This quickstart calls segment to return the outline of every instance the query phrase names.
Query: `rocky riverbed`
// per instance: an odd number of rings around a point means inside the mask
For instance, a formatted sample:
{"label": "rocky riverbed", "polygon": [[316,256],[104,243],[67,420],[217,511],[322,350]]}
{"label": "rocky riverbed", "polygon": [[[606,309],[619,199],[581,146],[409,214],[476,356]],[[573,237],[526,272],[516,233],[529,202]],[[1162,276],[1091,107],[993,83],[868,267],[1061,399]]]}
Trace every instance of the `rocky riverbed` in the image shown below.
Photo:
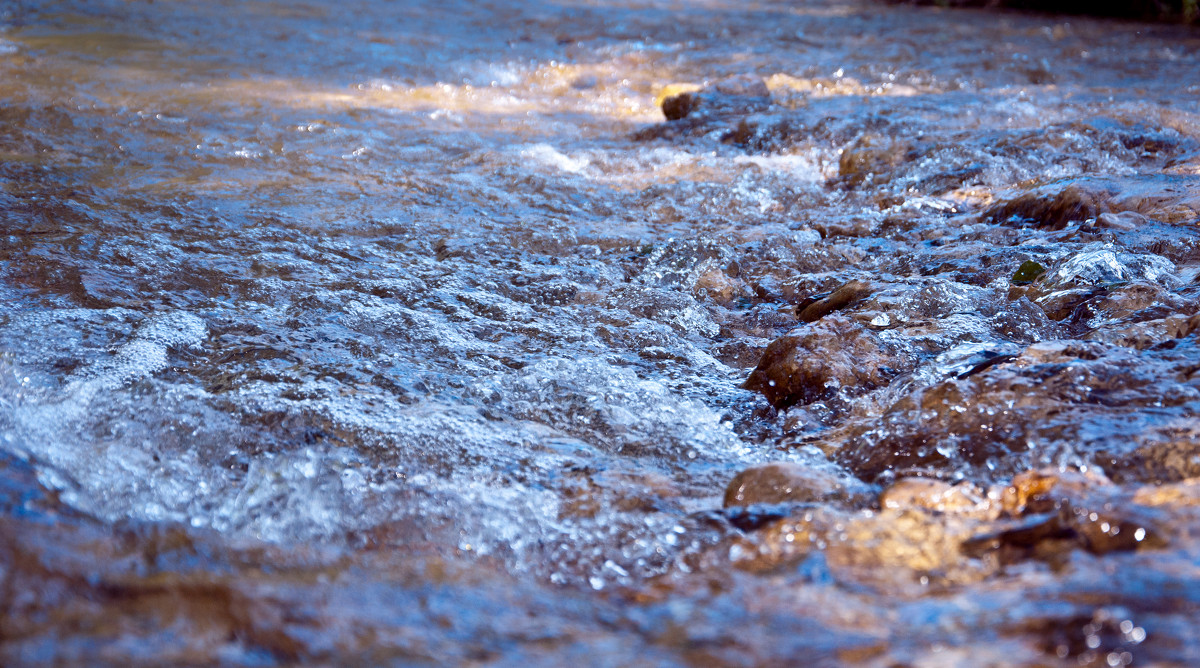
{"label": "rocky riverbed", "polygon": [[18,0],[0,10],[0,663],[7,665],[1097,665],[1200,665],[1200,142],[1200,32],[1187,26],[849,1],[677,2],[163,2]]}

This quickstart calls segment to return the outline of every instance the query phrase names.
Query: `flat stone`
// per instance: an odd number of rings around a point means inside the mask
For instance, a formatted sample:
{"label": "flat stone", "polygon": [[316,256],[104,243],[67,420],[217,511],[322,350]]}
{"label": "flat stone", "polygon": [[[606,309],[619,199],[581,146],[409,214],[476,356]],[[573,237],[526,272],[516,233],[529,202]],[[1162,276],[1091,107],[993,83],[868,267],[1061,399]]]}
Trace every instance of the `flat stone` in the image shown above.
{"label": "flat stone", "polygon": [[775,462],[747,469],[737,474],[727,487],[724,497],[724,507],[760,504],[798,503],[838,500],[863,501],[866,497],[867,485],[850,486],[847,479],[840,478],[833,472],[791,462]]}

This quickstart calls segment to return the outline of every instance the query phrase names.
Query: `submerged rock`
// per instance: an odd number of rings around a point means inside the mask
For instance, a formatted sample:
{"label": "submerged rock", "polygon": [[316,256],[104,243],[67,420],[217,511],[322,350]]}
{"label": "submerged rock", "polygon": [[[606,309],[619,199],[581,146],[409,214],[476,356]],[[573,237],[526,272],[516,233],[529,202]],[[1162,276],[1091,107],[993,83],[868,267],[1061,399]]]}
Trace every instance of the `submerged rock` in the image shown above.
{"label": "submerged rock", "polygon": [[821,567],[836,577],[897,587],[931,576],[948,579],[974,579],[989,566],[965,560],[958,546],[977,529],[974,520],[956,516],[940,516],[918,509],[884,510],[877,513],[850,514],[817,507],[797,515],[775,520],[734,543],[730,550],[733,565],[740,569],[755,572],[773,572],[785,567],[795,567],[818,553]]}
{"label": "submerged rock", "polygon": [[1163,548],[1167,543],[1161,528],[1163,517],[1155,507],[1187,508],[1195,504],[1185,500],[1196,484],[1168,486],[1161,494],[1148,487],[1135,492],[1119,487],[1098,473],[1065,468],[1047,468],[1021,471],[1007,484],[997,484],[985,489],[968,482],[954,484],[934,479],[905,477],[880,494],[878,511],[853,514],[823,506],[808,505],[794,509],[790,515],[763,518],[734,541],[729,553],[734,566],[744,570],[774,572],[783,567],[803,567],[819,553],[820,566],[835,577],[895,585],[914,580],[941,586],[984,577],[1010,564],[1033,559],[1061,566],[1077,550],[1097,555]]}
{"label": "submerged rock", "polygon": [[1084,337],[1086,340],[1097,341],[1142,350],[1176,339],[1184,337],[1200,328],[1200,315],[1191,316],[1176,314],[1165,318],[1144,321],[1122,326],[1105,327],[1091,332]]}
{"label": "submerged rock", "polygon": [[1004,487],[999,495],[1003,512],[1012,517],[1046,512],[1057,509],[1060,505],[1072,498],[1080,498],[1090,490],[1099,487],[1110,486],[1111,482],[1101,474],[1094,471],[1082,471],[1060,468],[1044,468],[1021,472],[1013,477],[1010,484]]}
{"label": "submerged rock", "polygon": [[879,506],[885,510],[899,510],[909,508],[916,508],[932,512],[968,515],[984,518],[994,518],[999,512],[998,506],[991,500],[986,492],[969,483],[953,484],[941,480],[922,478],[903,478],[887,488],[879,497]]}
{"label": "submerged rock", "polygon": [[1095,230],[1109,230],[1132,231],[1149,225],[1151,221],[1145,216],[1131,210],[1118,213],[1107,212],[1099,215],[1093,220],[1085,222],[1083,227]]}
{"label": "submerged rock", "polygon": [[914,160],[918,157],[917,148],[907,140],[895,140],[865,135],[850,146],[843,149],[839,161],[838,179],[842,184],[852,187],[871,182],[877,178],[886,178],[901,165]]}
{"label": "submerged rock", "polygon": [[1168,260],[1159,256],[1147,254],[1140,255],[1121,252],[1104,245],[1094,244],[1088,247],[1045,275],[1042,283],[1043,289],[1050,290],[1079,286],[1101,285],[1139,280],[1163,283],[1169,285],[1174,282],[1173,275],[1176,266]]}
{"label": "submerged rock", "polygon": [[559,508],[559,518],[591,518],[604,513],[646,513],[671,508],[673,500],[679,493],[672,481],[664,476],[653,474],[634,474],[604,471],[591,473],[584,471],[573,471],[562,484],[564,498]]}

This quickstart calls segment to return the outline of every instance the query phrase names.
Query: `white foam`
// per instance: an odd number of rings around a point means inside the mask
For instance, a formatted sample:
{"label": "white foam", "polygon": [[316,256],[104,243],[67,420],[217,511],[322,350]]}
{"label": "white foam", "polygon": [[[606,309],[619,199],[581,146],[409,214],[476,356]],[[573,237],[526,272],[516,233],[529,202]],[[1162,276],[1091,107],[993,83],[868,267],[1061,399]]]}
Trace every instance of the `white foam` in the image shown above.
{"label": "white foam", "polygon": [[564,172],[575,174],[582,173],[592,163],[587,157],[573,157],[548,144],[540,143],[523,149],[519,152],[522,158],[530,159],[546,166],[552,167]]}

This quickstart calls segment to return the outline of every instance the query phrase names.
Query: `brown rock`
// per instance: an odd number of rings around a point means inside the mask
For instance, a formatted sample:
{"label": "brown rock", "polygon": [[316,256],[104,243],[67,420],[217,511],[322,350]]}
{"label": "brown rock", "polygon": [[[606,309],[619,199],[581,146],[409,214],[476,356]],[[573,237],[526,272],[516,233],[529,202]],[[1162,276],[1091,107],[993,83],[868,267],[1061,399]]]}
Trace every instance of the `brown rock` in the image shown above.
{"label": "brown rock", "polygon": [[1009,523],[1002,522],[964,542],[963,552],[974,557],[994,552],[1003,564],[1032,558],[1060,564],[1072,550],[1081,550],[1100,555],[1111,552],[1158,548],[1166,544],[1153,527],[1154,517],[1137,503],[1135,494],[1132,498],[1094,470],[1084,471],[1048,468],[1020,473],[1000,494],[1002,508],[1007,515],[1018,519]]}
{"label": "brown rock", "polygon": [[698,99],[695,94],[703,88],[699,85],[688,83],[674,83],[664,86],[658,94],[655,103],[662,109],[668,121],[685,117],[690,112]]}
{"label": "brown rock", "polygon": [[683,92],[663,99],[661,106],[665,118],[669,121],[673,121],[683,119],[700,106],[700,97],[694,92]]}
{"label": "brown rock", "polygon": [[1031,223],[1042,228],[1062,229],[1072,222],[1081,222],[1095,218],[1098,225],[1119,229],[1138,223],[1134,217],[1106,217],[1102,224],[1099,219],[1102,214],[1131,212],[1170,223],[1185,223],[1200,218],[1200,178],[1190,175],[1152,175],[1136,177],[1123,176],[1119,178],[1085,177],[1055,182],[1032,190],[993,207],[984,214],[984,218],[999,222]]}
{"label": "brown rock", "polygon": [[705,116],[737,116],[760,110],[770,105],[770,91],[761,78],[750,76],[740,76],[724,80],[709,88],[704,88],[691,84],[673,84],[665,87],[659,96],[659,104],[667,120],[675,122],[703,111]]}
{"label": "brown rock", "polygon": [[697,277],[692,289],[693,295],[697,297],[707,297],[720,304],[726,304],[747,291],[744,282],[736,278],[731,278],[725,271],[718,269],[710,269]]}
{"label": "brown rock", "polygon": [[1064,516],[1080,537],[1081,548],[1093,554],[1103,555],[1111,552],[1150,549],[1160,549],[1168,544],[1155,525],[1155,518],[1143,509],[1130,505],[1112,509],[1102,506],[1094,507],[1067,503],[1060,512],[1060,516]]}
{"label": "brown rock", "polygon": [[986,215],[999,222],[1005,222],[1013,220],[1034,222],[1040,227],[1055,229],[1061,229],[1073,221],[1081,221],[1095,217],[1099,212],[1105,195],[1074,185],[1068,185],[1053,195],[1047,196],[1041,192],[1025,194],[990,210]]}
{"label": "brown rock", "polygon": [[1159,506],[1189,507],[1200,506],[1200,478],[1190,478],[1181,481],[1159,485],[1155,484],[1143,486],[1136,491],[1133,497],[1133,502],[1141,505],[1154,507]]}
{"label": "brown rock", "polygon": [[1146,513],[1133,506],[1111,509],[1109,504],[1095,507],[1071,501],[1062,501],[1053,512],[1029,515],[1006,527],[976,535],[962,542],[962,553],[975,558],[994,553],[1001,563],[1013,563],[1028,559],[1035,559],[1057,564],[1064,563],[1069,553],[1075,550],[1083,550],[1100,556],[1112,552],[1162,548],[1167,543],[1152,526]]}
{"label": "brown rock", "polygon": [[1038,296],[1035,289],[1026,294],[1034,294],[1033,302],[1039,306],[1050,320],[1061,321],[1066,319],[1079,308],[1087,302],[1106,292],[1104,287],[1082,287],[1051,291]]}
{"label": "brown rock", "polygon": [[845,524],[844,530],[830,535],[827,556],[831,568],[878,569],[905,569],[911,573],[879,576],[882,577],[912,577],[912,571],[923,573],[951,571],[963,560],[958,548],[963,536],[964,526],[959,518],[951,517],[935,517],[928,513],[913,509],[894,511],[883,511],[870,517],[855,518]]}
{"label": "brown rock", "polygon": [[1107,212],[1099,215],[1092,224],[1094,228],[1127,231],[1134,230],[1149,224],[1149,220],[1144,215],[1131,211],[1117,213]]}
{"label": "brown rock", "polygon": [[864,136],[842,151],[839,161],[839,181],[848,186],[857,186],[871,180],[875,177],[889,174],[903,164],[912,160],[914,156],[914,147],[911,143],[869,136]]}
{"label": "brown rock", "polygon": [[590,518],[613,510],[624,513],[651,512],[670,506],[670,500],[679,494],[672,481],[654,473],[638,474],[624,472],[602,471],[590,474],[580,473],[569,476],[562,489],[563,501],[559,509],[559,517]]}
{"label": "brown rock", "polygon": [[813,512],[800,517],[791,517],[778,520],[760,530],[735,541],[729,552],[731,560],[738,569],[754,572],[766,571],[799,561],[815,550],[825,547],[825,536],[833,521],[822,512]]}
{"label": "brown rock", "polygon": [[970,468],[990,469],[989,461],[999,470],[1007,466],[1020,465],[1009,454],[1026,451],[1026,440],[1033,434],[1057,440],[1074,426],[1052,416],[1057,402],[1046,401],[1049,392],[1037,393],[1040,379],[1015,377],[1012,373],[993,367],[964,379],[953,379],[915,390],[889,406],[877,423],[860,427],[835,454],[836,459],[864,480],[874,481],[881,475],[919,475]]}
{"label": "brown rock", "polygon": [[771,504],[794,502],[812,502],[851,499],[863,499],[865,487],[850,489],[847,485],[847,481],[828,471],[789,462],[776,462],[747,469],[737,474],[727,487],[724,498],[724,507],[743,506],[760,503]]}
{"label": "brown rock", "polygon": [[1089,322],[1114,322],[1148,308],[1158,305],[1183,306],[1183,302],[1172,295],[1159,285],[1146,281],[1137,281],[1121,287],[1103,290],[1079,305],[1072,315],[1072,320],[1085,324]]}
{"label": "brown rock", "polygon": [[1061,503],[1071,498],[1080,498],[1091,488],[1112,484],[1104,476],[1093,471],[1083,472],[1050,468],[1023,472],[1013,477],[1011,484],[1001,492],[1001,504],[1005,513],[1014,516],[1029,513],[1039,513],[1056,509]]}
{"label": "brown rock", "polygon": [[1200,151],[1189,153],[1174,159],[1168,162],[1165,171],[1171,174],[1200,176]]}
{"label": "brown rock", "polygon": [[797,404],[805,404],[830,398],[840,393],[857,395],[882,386],[909,364],[873,333],[851,319],[841,316],[829,316],[817,322],[800,327],[771,343],[745,384],[746,389],[762,392],[775,408],[785,408]]}
{"label": "brown rock", "polygon": [[1177,314],[1161,319],[1157,319],[1114,327],[1107,327],[1096,330],[1085,336],[1086,340],[1097,341],[1142,350],[1149,348],[1165,341],[1181,338],[1194,331],[1197,317]]}
{"label": "brown rock", "polygon": [[1134,481],[1175,482],[1200,476],[1200,443],[1195,436],[1195,426],[1166,424],[1156,433],[1146,434],[1134,448],[1126,450],[1113,447],[1109,452],[1101,453],[1101,458],[1113,479],[1120,482]]}
{"label": "brown rock", "polygon": [[834,311],[842,309],[861,301],[870,295],[873,287],[866,281],[853,280],[844,284],[827,296],[803,305],[798,310],[798,318],[804,322],[814,322]]}
{"label": "brown rock", "polygon": [[900,586],[917,581],[920,575],[931,575],[959,581],[973,577],[980,572],[980,564],[966,562],[959,548],[963,540],[970,537],[977,524],[974,520],[952,515],[941,516],[915,509],[887,510],[876,513],[852,515],[825,509],[815,509],[802,515],[780,519],[738,540],[730,551],[733,563],[739,569],[755,572],[770,571],[799,562],[817,550],[821,551],[830,570],[858,581]]}
{"label": "brown rock", "polygon": [[1169,481],[1200,474],[1200,464],[1192,463],[1198,448],[1182,406],[1193,399],[1195,391],[1183,381],[1195,366],[1186,354],[1159,356],[1151,363],[1124,350],[1086,342],[1036,343],[1016,358],[965,377],[957,377],[914,389],[889,406],[878,420],[852,425],[833,451],[835,459],[866,481],[875,481],[880,475],[936,477],[941,473],[972,471],[985,476],[1013,475],[1047,461],[1046,454],[1067,448],[1102,467],[1110,475],[1136,479],[1158,476]]}
{"label": "brown rock", "polygon": [[879,504],[883,510],[919,509],[933,512],[988,517],[998,515],[998,509],[990,502],[986,493],[968,483],[954,485],[940,480],[923,478],[902,478],[887,489],[880,495]]}

